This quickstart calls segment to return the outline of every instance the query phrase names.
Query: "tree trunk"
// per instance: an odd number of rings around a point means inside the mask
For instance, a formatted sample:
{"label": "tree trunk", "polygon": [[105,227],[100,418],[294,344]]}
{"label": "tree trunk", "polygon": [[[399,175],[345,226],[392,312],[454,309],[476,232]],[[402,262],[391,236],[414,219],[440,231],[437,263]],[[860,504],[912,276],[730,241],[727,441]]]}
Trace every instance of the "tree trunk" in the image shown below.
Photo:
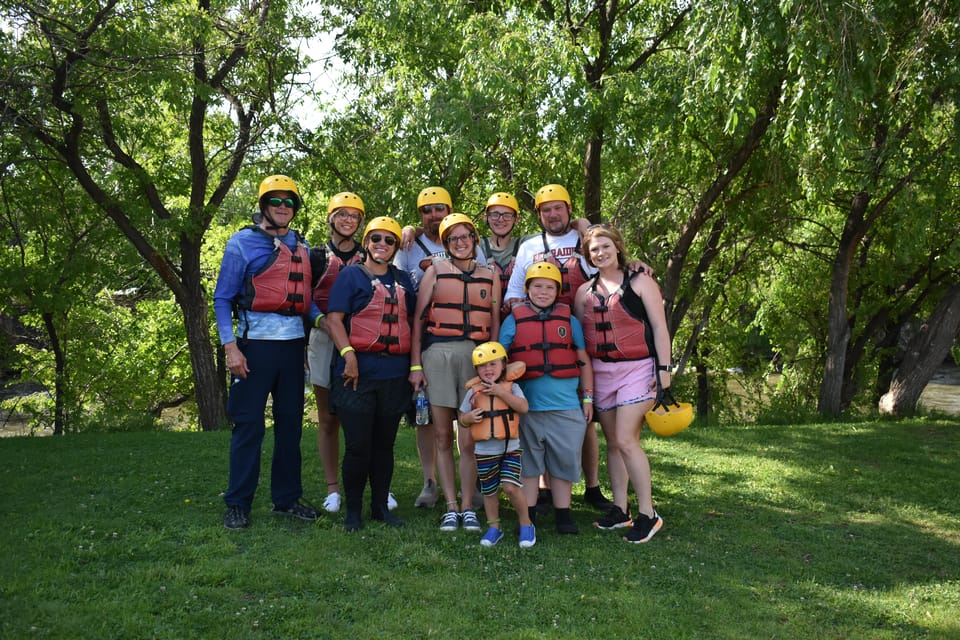
{"label": "tree trunk", "polygon": [[601,189],[602,185],[601,164],[601,157],[604,135],[603,127],[598,127],[593,132],[586,146],[584,160],[584,215],[594,224],[601,222]]}
{"label": "tree trunk", "polygon": [[227,424],[226,402],[227,394],[225,372],[218,367],[219,354],[215,353],[214,344],[211,338],[207,298],[204,291],[199,258],[202,238],[192,239],[183,236],[180,241],[182,273],[177,298],[183,313],[185,330],[191,359],[195,393],[201,430],[207,431],[219,429]]}
{"label": "tree trunk", "polygon": [[949,352],[960,331],[960,283],[950,289],[932,313],[927,323],[922,326],[918,334],[911,340],[902,363],[894,375],[888,392],[881,397],[878,408],[880,413],[897,416],[909,415],[915,412],[921,393]]}
{"label": "tree trunk", "polygon": [[42,319],[48,335],[50,347],[53,352],[55,364],[54,417],[54,435],[61,435],[65,434],[65,417],[66,395],[68,386],[67,380],[66,360],[52,312],[43,312]]}
{"label": "tree trunk", "polygon": [[847,347],[850,339],[850,327],[847,307],[850,275],[854,253],[865,232],[864,218],[871,195],[865,192],[859,192],[853,198],[838,246],[831,273],[831,280],[828,305],[828,332],[823,377],[821,384],[817,411],[822,415],[831,417],[840,415],[842,407],[843,388],[845,377]]}

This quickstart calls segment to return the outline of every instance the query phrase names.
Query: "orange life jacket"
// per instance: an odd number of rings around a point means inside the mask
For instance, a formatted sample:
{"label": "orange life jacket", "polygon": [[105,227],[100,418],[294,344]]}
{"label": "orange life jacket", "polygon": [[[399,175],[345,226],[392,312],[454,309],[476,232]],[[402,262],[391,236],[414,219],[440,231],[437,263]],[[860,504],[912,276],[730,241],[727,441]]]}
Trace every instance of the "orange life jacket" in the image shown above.
{"label": "orange life jacket", "polygon": [[544,249],[542,260],[554,264],[560,271],[562,284],[557,301],[573,307],[574,299],[577,291],[582,284],[588,281],[590,277],[584,269],[581,260],[581,242],[579,237],[571,255],[561,260],[555,257],[553,253],[549,248],[546,237],[546,232],[541,233]]}
{"label": "orange life jacket", "polygon": [[[498,397],[489,395],[482,391],[483,387],[481,378],[477,376],[466,383],[465,388],[474,391],[474,395],[471,399],[471,405],[475,408],[483,409],[483,421],[470,425],[472,438],[476,441],[495,439],[499,440],[514,439],[519,437],[519,428],[520,416]],[[525,370],[524,363],[519,361],[508,364],[502,381],[496,384],[511,393],[513,381],[521,377]]]}
{"label": "orange life jacket", "polygon": [[489,340],[492,321],[492,306],[496,297],[494,293],[493,284],[494,272],[489,267],[477,265],[471,272],[463,272],[449,260],[442,260],[434,263],[436,277],[430,306],[426,310],[426,319],[425,328],[430,334],[440,337],[462,337],[476,341]]}
{"label": "orange life jacket", "polygon": [[274,246],[273,253],[261,269],[246,278],[242,299],[238,303],[239,308],[261,312],[271,312],[289,315],[303,315],[308,312],[310,299],[308,293],[311,276],[308,248],[300,235],[296,234],[296,245],[292,251],[278,236],[272,236],[256,226],[250,226],[246,228],[266,235],[272,239]]}
{"label": "orange life jacket", "polygon": [[310,250],[324,252],[326,259],[326,265],[322,273],[318,276],[313,284],[312,291],[313,299],[323,313],[327,313],[330,292],[334,282],[344,266],[357,264],[363,260],[363,253],[358,248],[345,263],[336,252],[332,244],[329,242],[318,249]]}
{"label": "orange life jacket", "polygon": [[351,345],[355,350],[363,352],[386,352],[390,354],[406,354],[410,353],[412,332],[410,326],[405,291],[399,281],[397,269],[390,264],[389,268],[393,270],[395,279],[394,294],[364,266],[358,266],[371,281],[372,296],[367,305],[360,310],[351,314],[346,325]]}
{"label": "orange life jacket", "polygon": [[639,317],[630,312],[622,303],[625,287],[630,287],[629,276],[625,271],[624,281],[620,288],[605,299],[597,290],[598,279],[596,277],[589,289],[590,297],[586,298],[584,308],[583,327],[586,350],[590,356],[606,361],[638,360],[650,357],[655,352],[653,334],[646,316]]}
{"label": "orange life jacket", "polygon": [[526,371],[522,379],[533,379],[547,374],[559,378],[571,378],[580,376],[580,368],[575,347],[572,340],[571,313],[569,305],[557,303],[550,309],[542,312],[535,309],[528,300],[512,311],[516,324],[516,333],[509,349],[510,359],[525,362]]}

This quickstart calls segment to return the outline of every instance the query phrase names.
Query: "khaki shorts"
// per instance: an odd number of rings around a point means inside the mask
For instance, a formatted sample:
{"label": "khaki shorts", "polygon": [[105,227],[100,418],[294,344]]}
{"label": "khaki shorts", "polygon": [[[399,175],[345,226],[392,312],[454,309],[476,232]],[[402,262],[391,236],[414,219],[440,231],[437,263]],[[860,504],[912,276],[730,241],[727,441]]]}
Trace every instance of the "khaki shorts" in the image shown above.
{"label": "khaki shorts", "polygon": [[476,345],[472,340],[458,340],[454,341],[435,343],[422,352],[422,360],[423,372],[428,384],[427,393],[431,405],[455,409],[459,407],[466,394],[465,383],[477,375],[472,363],[472,352]]}
{"label": "khaki shorts", "polygon": [[315,328],[310,331],[309,343],[307,354],[308,365],[310,372],[309,377],[311,384],[324,388],[329,389],[331,382],[331,372],[334,344],[331,338],[325,331]]}

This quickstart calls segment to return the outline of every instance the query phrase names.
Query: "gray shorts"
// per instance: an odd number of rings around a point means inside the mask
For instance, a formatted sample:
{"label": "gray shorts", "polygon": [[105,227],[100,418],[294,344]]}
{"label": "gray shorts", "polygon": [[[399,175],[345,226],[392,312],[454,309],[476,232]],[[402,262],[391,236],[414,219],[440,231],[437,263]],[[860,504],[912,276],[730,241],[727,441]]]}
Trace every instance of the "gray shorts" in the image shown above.
{"label": "gray shorts", "polygon": [[548,471],[554,477],[574,483],[580,480],[581,466],[581,452],[586,429],[586,422],[583,412],[579,409],[548,411],[531,411],[521,417],[520,438],[523,452],[522,463],[522,478],[536,477]]}
{"label": "gray shorts", "polygon": [[310,332],[309,342],[307,354],[308,366],[310,372],[309,376],[311,384],[324,388],[329,389],[331,382],[331,368],[334,349],[334,344],[331,338],[324,330],[314,328]]}
{"label": "gray shorts", "polygon": [[472,352],[476,345],[472,340],[459,340],[455,341],[434,343],[421,353],[423,372],[428,384],[427,393],[431,405],[455,409],[459,407],[466,394],[465,384],[477,375],[472,363]]}

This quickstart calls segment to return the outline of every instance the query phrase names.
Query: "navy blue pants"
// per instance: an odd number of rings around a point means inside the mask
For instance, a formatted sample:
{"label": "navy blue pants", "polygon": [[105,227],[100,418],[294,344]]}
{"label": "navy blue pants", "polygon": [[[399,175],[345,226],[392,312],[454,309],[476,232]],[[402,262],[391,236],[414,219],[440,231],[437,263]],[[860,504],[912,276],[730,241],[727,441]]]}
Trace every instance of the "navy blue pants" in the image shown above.
{"label": "navy blue pants", "polygon": [[304,339],[279,341],[257,340],[239,341],[239,346],[246,358],[249,372],[245,379],[233,377],[229,393],[228,414],[234,425],[231,441],[229,487],[223,499],[228,506],[238,506],[249,512],[258,485],[261,459],[262,442],[265,434],[265,415],[268,396],[272,396],[272,412],[274,427],[274,451],[271,468],[271,494],[274,505],[284,508],[292,505],[302,496],[301,455],[300,445],[304,406]]}

